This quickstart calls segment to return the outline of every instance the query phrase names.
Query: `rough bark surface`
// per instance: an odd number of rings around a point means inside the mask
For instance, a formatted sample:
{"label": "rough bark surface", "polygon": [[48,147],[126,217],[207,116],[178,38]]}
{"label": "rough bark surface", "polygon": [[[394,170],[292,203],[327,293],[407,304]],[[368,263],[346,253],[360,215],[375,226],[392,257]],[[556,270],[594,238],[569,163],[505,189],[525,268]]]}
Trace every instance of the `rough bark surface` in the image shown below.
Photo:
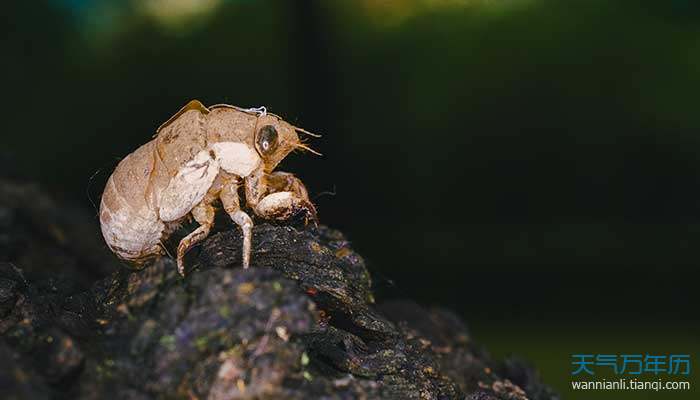
{"label": "rough bark surface", "polygon": [[0,359],[0,392],[5,399],[172,399],[452,399],[487,400],[558,399],[557,395],[541,382],[532,368],[518,360],[495,361],[473,341],[462,320],[445,309],[426,309],[408,300],[374,301],[369,274],[363,261],[340,232],[325,227],[305,228],[259,224],[254,230],[252,268],[240,269],[240,234],[233,228],[212,235],[187,261],[193,268],[184,280],[179,276],[173,261],[162,257],[139,272],[116,266],[117,262],[101,242],[95,220],[55,202],[35,186],[0,181]]}

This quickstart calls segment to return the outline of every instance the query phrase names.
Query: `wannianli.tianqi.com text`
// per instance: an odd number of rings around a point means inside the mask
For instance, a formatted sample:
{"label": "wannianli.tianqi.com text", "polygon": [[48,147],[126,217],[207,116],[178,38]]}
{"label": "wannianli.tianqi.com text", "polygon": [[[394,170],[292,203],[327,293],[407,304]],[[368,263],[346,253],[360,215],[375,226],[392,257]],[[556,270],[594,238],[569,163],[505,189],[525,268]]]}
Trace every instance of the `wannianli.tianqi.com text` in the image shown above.
{"label": "wannianli.tianqi.com text", "polygon": [[686,381],[665,381],[661,380],[647,381],[635,379],[628,379],[623,378],[616,380],[578,381],[572,381],[571,386],[573,390],[651,390],[655,391],[674,390],[690,390],[690,382]]}

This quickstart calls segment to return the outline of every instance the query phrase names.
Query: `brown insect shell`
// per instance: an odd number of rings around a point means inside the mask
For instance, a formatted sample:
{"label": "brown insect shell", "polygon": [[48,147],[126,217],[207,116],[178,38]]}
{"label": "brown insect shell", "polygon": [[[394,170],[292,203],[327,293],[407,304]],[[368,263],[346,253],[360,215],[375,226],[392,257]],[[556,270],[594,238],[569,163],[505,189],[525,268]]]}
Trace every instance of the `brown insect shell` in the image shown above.
{"label": "brown insect shell", "polygon": [[151,141],[130,154],[122,160],[108,180],[102,196],[100,208],[100,218],[102,233],[110,249],[122,259],[131,260],[145,259],[161,253],[160,239],[166,225],[158,217],[147,194],[152,182],[150,177],[154,170],[154,163],[155,143]]}
{"label": "brown insect shell", "polygon": [[[262,115],[227,105],[212,106],[210,110],[197,101],[191,101],[157,130],[155,138],[124,158],[118,165],[108,181],[102,197],[100,212],[102,233],[110,249],[122,259],[139,262],[162,253],[162,241],[206,194],[217,175],[220,167],[230,172],[239,172],[242,177],[263,163],[264,171],[269,172],[300,143],[294,127],[272,114]],[[279,134],[279,146],[274,152],[263,157],[256,151],[255,139],[257,130],[264,125],[273,125]]]}
{"label": "brown insect shell", "polygon": [[212,109],[215,118],[207,118],[210,111],[199,102],[192,101],[158,129],[155,138],[122,159],[107,182],[100,205],[100,218],[102,233],[110,249],[120,258],[138,263],[163,252],[161,243],[164,238],[195,205],[187,205],[170,220],[164,222],[159,215],[163,193],[186,164],[208,147],[208,143],[227,142],[242,142],[253,148],[256,115],[230,108]]}

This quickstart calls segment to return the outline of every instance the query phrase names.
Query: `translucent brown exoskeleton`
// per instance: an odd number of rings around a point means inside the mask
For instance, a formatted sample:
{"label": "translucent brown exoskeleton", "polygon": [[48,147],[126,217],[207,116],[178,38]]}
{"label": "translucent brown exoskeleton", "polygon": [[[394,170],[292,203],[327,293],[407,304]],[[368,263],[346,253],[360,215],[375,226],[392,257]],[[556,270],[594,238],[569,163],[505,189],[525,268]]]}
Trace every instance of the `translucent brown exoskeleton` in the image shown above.
{"label": "translucent brown exoskeleton", "polygon": [[247,109],[226,105],[217,105],[207,108],[198,101],[191,101],[157,130],[154,138],[121,160],[108,180],[101,199],[100,212],[101,231],[110,249],[121,259],[140,264],[149,259],[166,253],[163,242],[190,216],[200,225],[180,241],[177,250],[177,263],[180,274],[184,275],[184,257],[188,250],[208,236],[214,223],[215,211],[214,205],[219,200],[228,216],[241,228],[243,235],[242,265],[246,268],[250,265],[252,219],[240,203],[239,188],[245,192],[245,208],[261,218],[283,221],[301,212],[305,214],[305,222],[316,221],[316,211],[302,182],[292,174],[273,170],[295,148],[314,152],[300,141],[298,133],[312,134],[288,123],[263,108]]}

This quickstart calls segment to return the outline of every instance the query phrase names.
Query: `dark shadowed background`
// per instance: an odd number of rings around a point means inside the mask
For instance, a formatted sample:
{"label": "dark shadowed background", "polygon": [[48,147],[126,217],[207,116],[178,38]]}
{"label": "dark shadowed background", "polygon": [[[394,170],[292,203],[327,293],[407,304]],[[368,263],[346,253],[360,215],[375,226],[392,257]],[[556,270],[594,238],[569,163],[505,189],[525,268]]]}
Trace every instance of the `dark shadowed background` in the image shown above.
{"label": "dark shadowed background", "polygon": [[569,389],[571,353],[691,353],[698,364],[700,325],[697,307],[700,245],[700,3],[688,0],[646,1],[447,0],[335,1],[152,0],[121,2],[94,0],[46,0],[3,5],[3,111],[2,156],[17,176],[37,180],[96,214],[90,201],[98,202],[104,183],[119,159],[150,139],[155,129],[190,99],[249,107],[264,105],[277,115],[324,136],[309,143],[325,155],[294,154],[280,168],[298,174],[316,199],[322,223],[345,231],[373,272],[378,298],[409,297],[456,310],[469,322],[474,336],[499,356],[512,352],[529,357],[565,398],[638,399],[696,398],[698,392],[670,393],[573,392]]}

